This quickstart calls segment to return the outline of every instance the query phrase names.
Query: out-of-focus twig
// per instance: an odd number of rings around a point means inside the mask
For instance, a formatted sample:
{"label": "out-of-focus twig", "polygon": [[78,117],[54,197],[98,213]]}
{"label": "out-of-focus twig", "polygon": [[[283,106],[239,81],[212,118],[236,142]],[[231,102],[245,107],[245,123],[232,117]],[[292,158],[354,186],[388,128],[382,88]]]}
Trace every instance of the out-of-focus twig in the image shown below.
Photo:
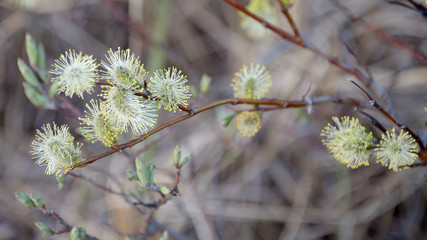
{"label": "out-of-focus twig", "polygon": [[164,45],[160,45],[155,42],[147,31],[143,27],[142,25],[132,20],[129,16],[127,12],[118,5],[115,1],[111,0],[100,0],[105,4],[116,19],[117,21],[126,26],[132,31],[139,36],[144,43],[145,44],[161,49],[169,60],[177,65],[186,72],[190,75],[197,75],[194,69],[189,65],[185,59],[184,59],[172,49]]}
{"label": "out-of-focus twig", "polygon": [[[36,208],[41,211],[44,215],[54,218],[59,223],[64,226],[64,229],[57,231],[52,231],[55,235],[64,233],[69,232],[71,231],[73,227],[62,218],[59,214],[52,210],[51,210],[38,207]],[[86,234],[86,239],[89,240],[97,240],[99,239],[88,234]]]}
{"label": "out-of-focus twig", "polygon": [[404,42],[396,38],[391,36],[384,31],[374,26],[360,17],[357,17],[351,13],[351,11],[337,0],[331,0],[336,7],[337,7],[348,17],[353,21],[358,23],[362,26],[375,34],[380,37],[387,42],[391,44],[397,48],[410,54],[416,58],[416,59],[425,64],[427,64],[427,55],[419,50],[420,49],[415,49],[410,47]]}

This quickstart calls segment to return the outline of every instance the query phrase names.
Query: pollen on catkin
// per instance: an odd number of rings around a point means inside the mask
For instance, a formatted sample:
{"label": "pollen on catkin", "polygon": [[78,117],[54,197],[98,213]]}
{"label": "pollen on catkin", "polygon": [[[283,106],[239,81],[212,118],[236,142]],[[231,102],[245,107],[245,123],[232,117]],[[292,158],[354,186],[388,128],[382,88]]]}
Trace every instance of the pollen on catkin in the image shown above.
{"label": "pollen on catkin", "polygon": [[321,135],[327,138],[321,141],[326,145],[332,155],[340,162],[347,165],[347,167],[356,168],[362,165],[369,165],[368,159],[370,155],[367,148],[373,144],[373,138],[372,133],[366,133],[364,127],[360,125],[358,119],[353,117],[345,116],[340,119],[337,117],[332,118],[336,125],[336,127],[330,124],[327,125],[322,131]]}
{"label": "pollen on catkin", "polygon": [[[246,5],[247,10],[253,13],[267,22],[271,24],[277,24],[277,14],[274,8],[270,5],[269,0],[251,0],[247,6]],[[241,28],[246,32],[247,36],[255,40],[260,39],[264,37],[270,33],[270,30],[265,28],[265,26],[260,23],[252,18],[243,13],[239,12],[241,20]]]}
{"label": "pollen on catkin", "polygon": [[81,52],[77,53],[73,50],[68,50],[70,51],[65,52],[65,55],[61,55],[59,59],[57,59],[53,65],[54,69],[49,72],[57,76],[52,79],[52,82],[56,82],[59,86],[58,91],[60,92],[64,92],[67,96],[71,97],[75,94],[81,98],[83,98],[83,93],[92,91],[96,81],[98,77],[97,70],[98,65],[93,57],[88,55],[84,55]]}
{"label": "pollen on catkin", "polygon": [[272,86],[271,79],[270,75],[266,67],[258,64],[254,65],[252,62],[249,68],[245,64],[239,72],[235,73],[235,76],[232,81],[231,85],[234,91],[234,97],[238,98],[253,99],[260,99],[268,92],[270,87]]}
{"label": "pollen on catkin", "polygon": [[144,85],[144,81],[147,75],[147,73],[142,63],[140,62],[138,57],[131,53],[129,49],[125,50],[117,49],[119,50],[114,51],[110,49],[106,57],[108,62],[102,61],[101,66],[106,70],[102,70],[102,78],[106,80],[112,84],[124,88],[126,88],[137,91],[143,91]]}
{"label": "pollen on catkin", "polygon": [[89,104],[86,104],[88,111],[85,111],[85,118],[80,118],[82,127],[81,128],[82,135],[88,140],[94,142],[98,141],[102,142],[105,146],[110,147],[117,142],[117,136],[120,131],[120,129],[112,124],[108,118],[107,113],[104,109],[103,105],[104,104],[92,99]]}
{"label": "pollen on catkin", "polygon": [[236,119],[236,125],[238,130],[244,138],[245,137],[252,137],[259,131],[261,124],[261,115],[259,112],[243,111],[239,113]]}
{"label": "pollen on catkin", "polygon": [[147,88],[152,95],[152,99],[160,104],[158,106],[160,109],[163,105],[164,110],[176,112],[179,104],[184,106],[188,105],[187,100],[191,95],[189,91],[189,87],[190,86],[186,85],[187,81],[187,77],[183,75],[181,71],[174,67],[169,67],[168,69],[162,70],[157,70],[151,78]]}
{"label": "pollen on catkin", "polygon": [[398,133],[394,128],[390,131],[387,131],[386,134],[383,134],[379,146],[375,150],[377,156],[377,160],[384,166],[395,172],[406,168],[414,163],[415,159],[418,157],[417,153],[418,151],[416,142],[412,136],[406,131],[402,130]]}
{"label": "pollen on catkin", "polygon": [[81,152],[80,150],[81,144],[77,143],[77,147],[74,147],[74,137],[70,134],[68,126],[64,125],[60,126],[60,127],[53,123],[53,128],[49,123],[42,126],[42,131],[38,130],[37,129],[35,139],[32,143],[31,146],[33,150],[29,152],[33,155],[33,158],[37,159],[36,164],[41,165],[48,165],[45,172],[48,176],[53,174],[60,176],[73,169],[75,163],[79,162],[81,159]]}
{"label": "pollen on catkin", "polygon": [[146,100],[141,98],[128,89],[114,86],[115,87],[110,87],[104,88],[104,92],[103,96],[105,100],[104,102],[105,110],[108,114],[109,121],[122,131],[127,132],[131,130],[135,135],[139,135],[145,133],[155,125],[157,120],[157,113],[154,104],[150,100]]}

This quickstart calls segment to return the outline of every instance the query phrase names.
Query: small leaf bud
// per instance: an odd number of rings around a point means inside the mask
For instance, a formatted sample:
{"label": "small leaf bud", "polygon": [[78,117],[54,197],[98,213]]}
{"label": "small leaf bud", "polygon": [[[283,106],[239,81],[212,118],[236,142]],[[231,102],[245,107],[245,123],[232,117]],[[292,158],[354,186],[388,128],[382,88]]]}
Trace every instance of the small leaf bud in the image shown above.
{"label": "small leaf bud", "polygon": [[153,184],[153,165],[150,163],[143,163],[142,159],[138,158],[137,157],[136,162],[137,174],[140,182],[141,182],[144,186]]}
{"label": "small leaf bud", "polygon": [[40,85],[36,76],[32,70],[22,59],[18,58],[18,62],[17,62],[19,70],[21,73],[25,81],[32,85],[30,86],[36,87]]}
{"label": "small leaf bud", "polygon": [[86,230],[84,228],[80,227],[73,227],[73,228],[70,233],[70,236],[72,240],[82,240],[86,239]]}
{"label": "small leaf bud", "polygon": [[31,195],[32,202],[33,201],[36,206],[42,208],[46,208],[46,207],[42,199],[37,195],[33,193]]}
{"label": "small leaf bud", "polygon": [[177,145],[175,149],[174,148],[173,157],[173,162],[176,167],[179,163],[181,159],[181,149],[180,145]]}
{"label": "small leaf bud", "polygon": [[169,194],[171,191],[170,189],[165,186],[161,186],[160,189],[161,192],[165,195]]}
{"label": "small leaf bud", "polygon": [[35,222],[35,226],[42,232],[42,236],[44,237],[48,237],[53,235],[53,233],[51,229],[45,224],[41,222]]}
{"label": "small leaf bud", "polygon": [[181,167],[187,163],[191,158],[192,157],[192,153],[190,153],[186,155],[180,162],[179,167]]}
{"label": "small leaf bud", "polygon": [[24,193],[20,192],[16,192],[15,195],[16,199],[21,202],[24,206],[29,207],[35,207],[35,205],[33,201],[29,196]]}

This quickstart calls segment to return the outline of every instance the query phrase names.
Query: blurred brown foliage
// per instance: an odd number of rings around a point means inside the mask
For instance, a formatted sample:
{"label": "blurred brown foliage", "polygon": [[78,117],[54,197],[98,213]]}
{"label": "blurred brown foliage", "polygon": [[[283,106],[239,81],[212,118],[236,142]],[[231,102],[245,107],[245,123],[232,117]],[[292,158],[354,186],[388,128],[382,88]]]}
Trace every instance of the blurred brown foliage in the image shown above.
{"label": "blurred brown foliage", "polygon": [[[136,233],[148,223],[120,198],[104,192],[81,180],[67,177],[65,190],[59,191],[54,177],[43,175],[44,168],[35,165],[28,153],[35,129],[48,122],[68,123],[78,141],[85,141],[77,135],[78,121],[54,112],[35,108],[25,97],[21,77],[16,64],[18,58],[26,59],[24,44],[25,32],[31,33],[36,40],[44,44],[50,65],[64,50],[75,49],[104,60],[107,49],[129,48],[151,69],[174,65],[186,72],[191,84],[198,86],[200,78],[204,72],[213,77],[210,92],[189,102],[196,107],[217,99],[232,96],[231,79],[243,64],[260,63],[269,67],[274,87],[266,96],[282,99],[300,99],[311,84],[310,97],[325,95],[350,97],[366,100],[365,96],[349,82],[345,74],[311,52],[284,41],[273,34],[260,41],[249,40],[239,26],[239,17],[235,9],[220,0],[179,0],[175,1],[121,0],[65,1],[39,0],[33,9],[18,9],[7,0],[0,3],[0,239],[43,239],[34,225],[34,221],[44,221],[55,230],[61,226],[37,211],[25,208],[14,199],[14,192],[35,193],[42,197],[48,207],[55,210],[72,225],[84,226],[88,233],[101,239],[118,239],[129,233]],[[261,131],[251,139],[242,138],[237,132],[233,123],[227,128],[222,127],[218,118],[227,107],[204,113],[163,131],[127,151],[134,156],[149,147],[145,156],[155,164],[155,182],[165,185],[173,184],[174,172],[171,156],[175,145],[181,144],[184,152],[193,152],[193,160],[182,169],[181,194],[154,212],[153,220],[176,233],[171,237],[194,239],[424,239],[427,235],[427,207],[426,167],[421,167],[393,173],[371,160],[371,166],[350,170],[336,162],[321,143],[320,132],[332,116],[355,115],[368,127],[370,122],[351,107],[325,104],[313,107],[310,113],[305,109],[290,109],[264,113]],[[305,39],[351,66],[361,67],[343,44],[342,38],[372,73],[375,79],[389,94],[399,119],[421,135],[425,133],[427,85],[427,67],[411,55],[389,44],[376,34],[350,19],[330,1],[299,0],[290,11]],[[380,0],[339,0],[356,16],[361,17],[377,28],[415,48],[427,52],[427,19],[415,11]],[[125,178],[125,170],[133,167],[133,159],[127,155],[118,153],[77,171],[114,189],[118,189],[115,179],[126,189],[136,186]],[[88,157],[107,150],[99,144],[84,143],[84,156]],[[165,32],[155,28],[162,19],[167,19]],[[285,18],[281,18],[279,25],[291,33]],[[173,116],[163,112],[159,122],[165,122]],[[73,97],[72,102],[83,109],[84,102]],[[392,125],[373,111],[386,127]],[[62,234],[53,239],[69,239],[68,234]]]}

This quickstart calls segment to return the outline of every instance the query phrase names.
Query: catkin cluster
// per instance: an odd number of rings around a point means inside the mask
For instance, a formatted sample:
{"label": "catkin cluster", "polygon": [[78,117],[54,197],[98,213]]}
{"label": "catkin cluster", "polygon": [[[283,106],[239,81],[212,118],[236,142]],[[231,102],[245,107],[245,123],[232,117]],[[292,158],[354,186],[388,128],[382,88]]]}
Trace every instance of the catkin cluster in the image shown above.
{"label": "catkin cluster", "polygon": [[[191,96],[187,82],[187,78],[181,71],[174,67],[156,71],[150,75],[144,68],[138,57],[128,50],[121,50],[119,47],[117,51],[109,50],[104,61],[99,64],[92,56],[70,50],[61,55],[55,62],[50,73],[53,74],[52,82],[57,86],[58,92],[62,92],[67,96],[71,97],[75,95],[83,99],[85,94],[90,94],[97,83],[103,87],[99,99],[92,99],[86,105],[85,116],[79,119],[81,123],[81,133],[85,138],[93,143],[97,141],[102,142],[105,146],[110,147],[116,145],[118,134],[130,132],[136,135],[144,134],[156,125],[158,109],[162,108],[168,111],[176,112],[180,106],[188,106],[187,99]],[[81,160],[79,148],[74,148],[71,135],[67,126],[57,127],[54,122],[53,129],[47,124],[41,128],[44,132],[38,131],[36,138],[32,145],[33,149],[32,153],[37,160],[38,165],[48,164],[47,174],[56,173],[60,175],[72,169],[75,163]]]}
{"label": "catkin cluster", "polygon": [[[128,50],[123,50],[119,48],[115,51],[109,50],[104,61],[99,64],[92,56],[71,50],[60,56],[55,62],[50,72],[53,76],[52,81],[58,93],[62,92],[69,97],[77,96],[83,99],[85,94],[90,94],[96,85],[100,85],[102,89],[98,99],[92,99],[87,103],[84,117],[79,118],[81,125],[80,131],[85,138],[93,143],[98,141],[103,143],[106,147],[115,147],[119,134],[131,132],[137,136],[146,133],[156,125],[158,114],[158,109],[175,112],[188,105],[190,94],[186,76],[181,71],[174,67],[156,71],[150,75],[145,69],[139,58]],[[54,122],[52,129],[49,123],[42,127],[43,131],[37,131],[37,135],[32,145],[33,151],[31,152],[39,165],[48,165],[46,173],[60,175],[73,169],[75,163],[81,161],[80,144],[75,149],[72,137],[67,126],[58,127]],[[251,64],[249,67],[245,66],[236,73],[231,85],[234,91],[234,97],[244,99],[261,99],[268,91],[271,86],[271,78],[266,68],[258,64]],[[245,137],[253,137],[261,127],[261,111],[243,111],[235,114],[237,127],[240,133]]]}
{"label": "catkin cluster", "polygon": [[[332,118],[336,126],[329,124],[322,131],[321,136],[324,136],[323,142],[329,150],[332,155],[340,162],[347,165],[347,167],[354,168],[365,165],[369,165],[369,159],[372,154],[376,155],[377,162],[394,171],[398,171],[412,165],[418,157],[418,149],[415,139],[406,131],[402,129],[398,131],[394,128],[384,133],[379,141],[375,141],[371,132],[367,133],[365,128],[360,124],[358,118],[345,116],[340,118],[336,117]],[[368,150],[373,149],[373,151]]]}

